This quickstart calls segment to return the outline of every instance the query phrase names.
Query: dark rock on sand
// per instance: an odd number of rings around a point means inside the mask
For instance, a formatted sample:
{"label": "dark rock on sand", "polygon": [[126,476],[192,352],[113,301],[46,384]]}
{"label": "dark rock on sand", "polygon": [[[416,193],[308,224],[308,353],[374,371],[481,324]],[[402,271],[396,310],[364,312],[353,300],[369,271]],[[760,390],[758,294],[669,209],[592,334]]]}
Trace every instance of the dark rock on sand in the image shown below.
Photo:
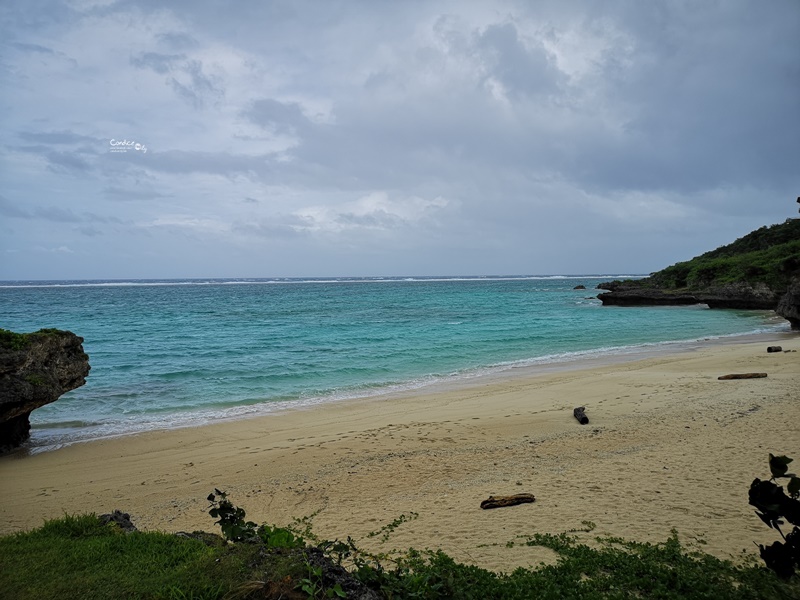
{"label": "dark rock on sand", "polygon": [[0,329],[0,453],[7,452],[20,445],[30,437],[30,414],[33,410],[56,400],[63,394],[84,384],[90,369],[89,358],[82,348],[83,339],[71,332],[52,329],[44,329],[34,333],[21,334]]}
{"label": "dark rock on sand", "polygon": [[113,523],[126,532],[138,531],[136,527],[132,522],[128,513],[124,513],[118,510],[114,510],[112,513],[100,515],[99,518],[102,524]]}

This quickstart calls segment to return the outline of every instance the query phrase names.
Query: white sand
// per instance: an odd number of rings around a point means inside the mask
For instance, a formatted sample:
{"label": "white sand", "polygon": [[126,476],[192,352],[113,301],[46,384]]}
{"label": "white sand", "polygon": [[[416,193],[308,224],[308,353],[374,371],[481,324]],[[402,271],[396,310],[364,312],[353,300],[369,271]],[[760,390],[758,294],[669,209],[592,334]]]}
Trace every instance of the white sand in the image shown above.
{"label": "white sand", "polygon": [[[469,387],[398,397],[344,402],[212,426],[151,433],[80,444],[31,456],[17,454],[0,458],[0,533],[32,528],[65,513],[127,511],[141,530],[215,530],[205,497],[216,487],[227,491],[234,503],[244,507],[250,520],[283,524],[311,514],[315,533],[327,539],[353,537],[365,548],[385,551],[394,548],[441,548],[456,559],[503,571],[549,559],[548,552],[523,546],[505,547],[515,536],[580,529],[584,520],[593,521],[598,528],[582,540],[603,534],[650,542],[664,541],[674,527],[683,542],[726,559],[757,551],[753,542],[766,543],[776,538],[747,505],[747,490],[754,477],[768,478],[768,452],[800,458],[800,337],[786,334],[764,341],[711,346],[632,362],[499,380],[477,380]],[[479,503],[489,496],[533,492],[536,503],[483,511]],[[412,519],[398,526],[387,541],[367,536],[404,514]],[[765,379],[718,381],[720,374],[766,371]],[[586,406],[591,423],[582,427],[572,416],[574,406]],[[797,352],[766,353],[771,342]]]}

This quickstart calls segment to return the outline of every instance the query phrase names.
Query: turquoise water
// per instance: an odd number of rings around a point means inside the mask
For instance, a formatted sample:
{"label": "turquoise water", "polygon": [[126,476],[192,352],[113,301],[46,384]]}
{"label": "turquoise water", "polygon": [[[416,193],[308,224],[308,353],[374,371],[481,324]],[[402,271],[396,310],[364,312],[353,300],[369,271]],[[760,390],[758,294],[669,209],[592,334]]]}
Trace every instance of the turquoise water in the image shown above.
{"label": "turquoise water", "polygon": [[[209,280],[57,282],[0,282],[0,327],[22,332],[48,327],[68,329],[83,337],[92,368],[86,385],[33,412],[31,448],[44,448],[103,436],[196,424],[296,406],[381,394],[491,373],[517,366],[529,366],[668,342],[788,329],[763,312],[708,309],[704,307],[602,307],[593,288],[613,276],[544,278],[529,277],[491,278],[295,280]],[[588,289],[573,290],[580,283]]]}

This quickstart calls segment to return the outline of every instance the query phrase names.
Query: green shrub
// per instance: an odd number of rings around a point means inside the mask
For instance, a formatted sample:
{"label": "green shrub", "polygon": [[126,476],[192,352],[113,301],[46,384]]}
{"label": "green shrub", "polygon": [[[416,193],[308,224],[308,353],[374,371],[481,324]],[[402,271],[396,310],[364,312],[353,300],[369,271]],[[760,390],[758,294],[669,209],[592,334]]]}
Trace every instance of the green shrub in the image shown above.
{"label": "green shrub", "polygon": [[792,278],[800,275],[800,219],[790,219],[783,223],[761,228],[729,244],[698,256],[688,261],[680,262],[654,273],[643,279],[624,282],[627,286],[692,291],[742,282],[753,284],[761,282],[777,292],[787,289]]}
{"label": "green shrub", "polygon": [[[758,516],[770,527],[778,531],[784,541],[777,541],[767,546],[759,545],[760,554],[767,566],[783,579],[790,579],[800,565],[800,477],[788,472],[788,465],[794,460],[785,456],[775,456],[769,453],[770,480],[764,481],[757,478],[752,482],[749,492],[749,504],[756,507]],[[789,534],[784,535],[781,527],[784,523],[784,519],[795,526]],[[789,480],[787,486],[788,496],[776,482],[781,477]]]}
{"label": "green shrub", "polygon": [[[254,529],[259,534],[251,536],[244,510],[231,505],[213,518],[241,526],[243,530],[228,529],[233,537],[245,532],[238,544],[210,534],[179,536],[160,533],[124,532],[113,524],[103,525],[95,515],[68,516],[48,522],[34,531],[0,537],[0,595],[11,600],[42,600],[70,598],[103,599],[128,598],[155,599],[344,598],[351,588],[330,578],[337,568],[321,565],[320,556],[332,565],[347,563],[353,577],[383,598],[427,600],[638,599],[722,599],[743,600],[800,599],[800,582],[795,574],[783,580],[770,570],[752,563],[738,565],[683,548],[675,532],[661,544],[638,543],[616,538],[597,538],[598,547],[588,547],[569,534],[519,536],[504,545],[539,546],[549,548],[560,555],[556,564],[516,569],[509,573],[498,573],[458,562],[443,552],[408,550],[395,559],[363,552],[353,540],[318,543],[316,548],[302,546],[304,537],[290,528],[263,525]],[[410,518],[403,516],[376,531],[374,536],[387,536]],[[773,477],[788,477],[793,481],[777,457]],[[218,508],[228,497],[216,489],[212,508]],[[310,534],[310,523],[304,519],[294,523]],[[777,515],[762,512],[770,523],[777,524]]]}

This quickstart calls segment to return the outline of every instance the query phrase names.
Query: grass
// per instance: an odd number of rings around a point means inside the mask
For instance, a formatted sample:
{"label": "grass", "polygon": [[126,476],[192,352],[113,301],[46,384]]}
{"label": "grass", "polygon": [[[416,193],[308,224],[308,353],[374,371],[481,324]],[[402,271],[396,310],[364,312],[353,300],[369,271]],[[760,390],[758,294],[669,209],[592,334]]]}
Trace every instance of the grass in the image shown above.
{"label": "grass", "polygon": [[63,332],[53,328],[45,328],[32,333],[18,333],[8,330],[0,328],[0,349],[5,350],[10,350],[15,351],[24,349],[35,337],[58,334]]}
{"label": "grass", "polygon": [[29,340],[29,334],[22,334],[3,329],[0,329],[0,349],[17,350],[23,349],[27,344]]}
{"label": "grass", "polygon": [[[115,525],[102,525],[96,515],[67,516],[47,523],[41,528],[29,532],[0,538],[0,594],[3,598],[40,600],[72,598],[91,599],[130,598],[181,598],[212,599],[219,598],[243,579],[243,557],[208,546],[201,541],[160,533],[140,533],[126,534]],[[216,559],[225,557],[223,564]]]}
{"label": "grass", "polygon": [[[254,543],[226,543],[219,537],[207,533],[204,540],[151,532],[124,533],[113,525],[102,525],[95,515],[81,515],[49,521],[41,528],[0,538],[0,596],[7,600],[72,598],[91,599],[135,598],[140,599],[309,598],[309,588],[316,598],[340,597],[341,587],[336,591],[319,576],[310,587],[308,549],[272,547]],[[534,535],[518,538],[508,544],[549,547],[561,556],[557,564],[500,574],[457,562],[441,551],[407,551],[400,559],[391,561],[361,553],[351,543],[348,561],[352,575],[385,598],[434,600],[443,599],[613,599],[642,598],[665,599],[800,599],[800,582],[797,577],[786,582],[755,562],[741,567],[682,547],[675,534],[662,544],[646,544],[605,538],[597,548],[588,547],[569,535]],[[340,545],[338,555],[329,552],[331,564],[343,558]]]}

